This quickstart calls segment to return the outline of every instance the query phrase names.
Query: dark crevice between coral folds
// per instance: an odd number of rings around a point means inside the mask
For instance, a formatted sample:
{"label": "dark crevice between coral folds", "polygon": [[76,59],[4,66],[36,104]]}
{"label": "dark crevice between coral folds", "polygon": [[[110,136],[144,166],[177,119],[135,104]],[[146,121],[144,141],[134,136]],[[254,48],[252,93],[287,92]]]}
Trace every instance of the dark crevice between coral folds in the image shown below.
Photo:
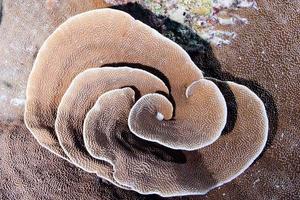
{"label": "dark crevice between coral folds", "polygon": [[133,85],[127,85],[129,86],[124,86],[119,89],[127,88],[131,88],[134,92],[135,98],[134,96],[136,102],[140,97],[141,99],[141,94],[137,87]]}
{"label": "dark crevice between coral folds", "polygon": [[157,93],[158,93],[165,96],[171,103],[173,106],[173,116],[171,120],[175,117],[176,113],[176,104],[174,99],[171,93],[172,91],[169,80],[161,71],[150,66],[145,65],[138,63],[129,63],[123,62],[125,63],[110,63],[102,65],[101,67],[122,67],[126,66],[131,68],[140,69],[148,72],[154,75],[164,82],[169,91],[169,95],[161,91],[157,91]]}
{"label": "dark crevice between coral folds", "polygon": [[171,149],[154,142],[144,140],[136,136],[127,129],[128,130],[124,130],[119,134],[117,134],[117,142],[127,150],[134,154],[139,153],[143,153],[148,155],[153,156],[157,159],[160,160],[167,162],[170,162],[182,164],[186,163],[187,160],[182,150],[177,150]]}
{"label": "dark crevice between coral folds", "polygon": [[221,92],[225,99],[226,104],[227,108],[227,119],[226,124],[221,134],[223,135],[231,132],[234,128],[237,118],[237,105],[235,97],[233,93],[230,88],[226,82],[217,80],[217,79],[207,77],[206,79],[210,80],[215,83]]}

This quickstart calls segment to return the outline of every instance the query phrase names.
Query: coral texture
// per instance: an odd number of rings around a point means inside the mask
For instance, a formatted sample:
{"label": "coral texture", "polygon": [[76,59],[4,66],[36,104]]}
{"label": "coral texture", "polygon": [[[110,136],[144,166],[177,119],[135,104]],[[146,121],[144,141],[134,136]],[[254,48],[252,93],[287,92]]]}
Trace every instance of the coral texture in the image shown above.
{"label": "coral texture", "polygon": [[[111,9],[99,9],[80,14],[70,18],[58,28],[45,42],[38,53],[28,82],[25,115],[25,123],[39,143],[54,153],[86,171],[97,175],[122,188],[136,191],[143,194],[158,194],[162,196],[171,196],[203,194],[216,187],[230,181],[246,170],[262,151],[266,143],[268,130],[268,119],[263,102],[248,88],[233,82],[221,81],[203,76],[203,72],[197,68],[185,51],[178,45],[124,12]],[[228,118],[235,118],[234,123],[228,126]],[[231,93],[230,99],[225,90]],[[234,109],[231,104],[237,105]]]}

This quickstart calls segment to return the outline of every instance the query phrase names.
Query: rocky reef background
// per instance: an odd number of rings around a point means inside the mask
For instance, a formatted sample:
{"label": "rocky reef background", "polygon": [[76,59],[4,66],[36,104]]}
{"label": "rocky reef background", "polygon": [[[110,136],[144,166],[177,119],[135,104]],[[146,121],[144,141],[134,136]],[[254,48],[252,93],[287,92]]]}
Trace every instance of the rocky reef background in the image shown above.
{"label": "rocky reef background", "polygon": [[[238,36],[228,45],[219,48],[202,39],[192,30],[164,16],[158,16],[136,4],[118,6],[114,8],[123,10],[156,29],[182,46],[205,75],[224,80],[232,80],[250,87],[264,102],[268,112],[270,127],[268,144],[264,152],[254,164],[235,180],[202,196],[177,197],[172,199],[300,199],[299,191],[300,159],[299,155],[300,135],[299,123],[300,119],[300,109],[298,96],[300,92],[300,17],[300,3],[296,1],[278,1],[256,0],[258,9],[239,9],[239,14],[246,17],[250,23],[239,26],[228,26],[228,31],[236,32]],[[98,178],[93,174],[89,174],[62,160],[39,146],[24,124],[23,119],[26,83],[36,55],[43,41],[54,31],[57,26],[69,17],[81,12],[110,5],[100,0],[50,0],[42,1],[34,0],[18,1],[0,0],[0,145],[0,199],[131,199],[163,199],[154,195],[144,196],[131,191],[122,190]]]}

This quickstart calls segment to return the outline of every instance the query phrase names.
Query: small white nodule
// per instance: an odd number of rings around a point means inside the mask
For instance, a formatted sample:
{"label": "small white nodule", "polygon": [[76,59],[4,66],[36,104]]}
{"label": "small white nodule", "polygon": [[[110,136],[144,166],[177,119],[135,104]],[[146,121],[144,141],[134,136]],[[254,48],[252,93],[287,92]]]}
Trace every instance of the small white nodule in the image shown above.
{"label": "small white nodule", "polygon": [[164,115],[162,113],[158,112],[157,113],[156,118],[160,121],[162,121],[164,119]]}

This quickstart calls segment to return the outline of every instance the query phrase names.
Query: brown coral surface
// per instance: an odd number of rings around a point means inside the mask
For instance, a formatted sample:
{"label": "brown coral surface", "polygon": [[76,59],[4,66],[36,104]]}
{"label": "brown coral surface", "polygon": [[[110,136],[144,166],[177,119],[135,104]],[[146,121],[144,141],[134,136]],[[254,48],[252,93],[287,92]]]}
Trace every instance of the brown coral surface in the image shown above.
{"label": "brown coral surface", "polygon": [[[215,49],[215,58],[209,50],[201,53],[185,48],[197,65],[211,67],[211,69],[201,68],[205,72],[220,79],[231,80],[246,85],[254,91],[264,102],[267,109],[270,122],[270,131],[269,144],[261,158],[249,169],[235,180],[217,190],[212,191],[203,197],[185,197],[180,199],[265,199],[296,199],[300,196],[298,192],[299,184],[297,177],[299,173],[299,124],[299,107],[297,99],[299,92],[299,43],[299,31],[297,27],[299,20],[294,13],[300,12],[298,2],[280,3],[268,3],[264,1],[257,1],[261,9],[257,12],[247,13],[251,22],[246,28],[239,30],[239,38],[233,45],[219,49]],[[96,177],[81,170],[47,152],[39,146],[25,127],[23,122],[15,118],[22,118],[22,108],[8,109],[10,116],[6,116],[7,108],[3,108],[1,115],[1,128],[0,132],[1,150],[0,167],[1,185],[0,194],[1,199],[65,199],[69,198],[80,199],[158,199],[158,196],[143,196],[133,192],[119,189],[107,183],[101,181]],[[0,27],[1,43],[1,55],[5,56],[0,60],[1,66],[1,87],[11,87],[11,93],[24,89],[28,74],[31,69],[34,51],[26,48],[35,44],[39,47],[44,39],[48,36],[53,29],[43,31],[36,37],[30,37],[27,41],[18,38],[25,38],[31,36],[31,26],[21,26],[13,32],[14,36],[7,34],[8,29],[12,30],[12,17],[19,16],[19,21],[13,22],[24,24],[34,22],[34,27],[39,30],[43,29],[44,25],[49,25],[49,21],[45,20],[48,16],[40,10],[46,9],[40,2],[34,2],[41,8],[36,10],[19,3],[9,3],[4,0],[3,18]],[[14,77],[6,75],[7,69],[15,69]],[[157,30],[164,31],[159,24],[152,23],[151,18],[149,24],[156,25]],[[17,52],[14,45],[9,45],[14,38],[18,45]],[[25,14],[26,9],[30,9],[30,14]],[[34,14],[43,17],[35,19]],[[15,78],[22,82],[15,83]],[[71,15],[76,13],[72,10]],[[285,14],[280,13],[284,10]]]}

